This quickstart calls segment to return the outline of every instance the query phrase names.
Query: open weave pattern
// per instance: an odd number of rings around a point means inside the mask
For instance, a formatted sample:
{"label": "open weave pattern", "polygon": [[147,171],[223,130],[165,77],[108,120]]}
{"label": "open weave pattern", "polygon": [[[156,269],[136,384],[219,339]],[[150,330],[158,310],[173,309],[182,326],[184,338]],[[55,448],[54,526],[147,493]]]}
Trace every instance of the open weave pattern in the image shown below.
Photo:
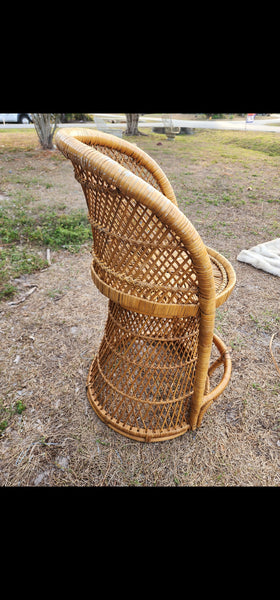
{"label": "open weave pattern", "polygon": [[[119,164],[141,178],[163,194],[170,200],[177,205],[176,197],[171,184],[165,174],[156,162],[148,155],[136,145],[116,137],[112,135],[96,131],[84,129],[74,129],[71,134],[88,146],[96,150],[100,153],[112,159]],[[71,150],[69,156],[71,159]]]}
{"label": "open weave pattern", "polygon": [[108,318],[103,339],[99,351],[92,364],[88,380],[88,396],[94,409],[107,424],[129,436],[147,441],[160,439],[180,435],[189,428],[188,417],[190,401],[192,394],[197,356],[199,325],[199,317],[168,318],[145,316],[125,309],[110,300]]}
{"label": "open weave pattern", "polygon": [[75,176],[82,186],[86,197],[93,234],[93,269],[102,281],[111,287],[133,296],[163,303],[198,304],[198,284],[196,274],[189,254],[179,237],[168,228],[150,209],[129,197],[125,197],[117,188],[96,175],[90,174],[86,177],[79,165],[75,165]]}
{"label": "open weave pattern", "polygon": [[95,147],[93,148],[97,150],[108,156],[138,176],[143,178],[143,180],[152,185],[156,189],[162,192],[162,188],[159,181],[149,169],[138,160],[137,160],[135,156],[130,156],[121,151],[116,148],[112,148],[108,145],[94,144],[92,143],[88,145]]}

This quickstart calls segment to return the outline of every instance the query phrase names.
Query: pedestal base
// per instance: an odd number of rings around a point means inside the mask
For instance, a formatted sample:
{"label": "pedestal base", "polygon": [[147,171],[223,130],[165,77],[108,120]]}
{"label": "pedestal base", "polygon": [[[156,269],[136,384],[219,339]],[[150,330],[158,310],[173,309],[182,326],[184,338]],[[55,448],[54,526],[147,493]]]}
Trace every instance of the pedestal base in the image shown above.
{"label": "pedestal base", "polygon": [[101,420],[118,432],[131,438],[141,441],[157,441],[169,439],[184,434],[189,428],[188,417],[196,367],[199,326],[199,317],[170,318],[146,316],[125,309],[110,300],[108,319],[99,351],[90,368],[87,384],[87,390],[89,401]]}
{"label": "pedestal base", "polygon": [[[87,394],[92,407],[103,422],[119,433],[138,441],[152,442],[167,440],[182,435],[190,428],[189,415],[196,365],[199,328],[199,317],[168,318],[145,316],[125,309],[110,300],[108,317],[103,339],[98,353],[91,364],[87,382]],[[231,362],[228,349],[219,337],[214,335],[213,341],[219,356],[209,368],[204,398],[202,403],[197,426],[199,426],[205,412],[215,398],[223,392],[230,378]],[[210,391],[209,377],[221,364],[224,368],[223,377],[214,390]]]}

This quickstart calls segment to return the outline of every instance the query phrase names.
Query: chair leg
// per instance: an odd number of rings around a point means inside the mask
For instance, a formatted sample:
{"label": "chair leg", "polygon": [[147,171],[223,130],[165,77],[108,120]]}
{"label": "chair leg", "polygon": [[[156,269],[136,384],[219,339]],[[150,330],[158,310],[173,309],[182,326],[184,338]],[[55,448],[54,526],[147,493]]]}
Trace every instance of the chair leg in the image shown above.
{"label": "chair leg", "polygon": [[230,350],[221,339],[214,333],[213,339],[213,343],[216,347],[220,354],[220,355],[216,361],[210,365],[208,372],[208,379],[211,383],[211,376],[218,367],[223,366],[223,373],[222,378],[219,383],[212,391],[208,390],[205,390],[205,394],[198,418],[197,427],[201,425],[202,420],[205,413],[215,399],[223,393],[229,382],[231,374],[232,364],[230,354]]}

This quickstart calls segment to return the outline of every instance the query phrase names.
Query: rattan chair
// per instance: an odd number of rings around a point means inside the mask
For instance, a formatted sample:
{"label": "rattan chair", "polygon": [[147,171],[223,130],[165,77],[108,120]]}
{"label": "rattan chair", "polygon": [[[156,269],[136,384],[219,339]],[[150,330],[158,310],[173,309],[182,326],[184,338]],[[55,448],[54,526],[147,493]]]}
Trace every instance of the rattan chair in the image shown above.
{"label": "rattan chair", "polygon": [[[149,442],[171,439],[199,426],[206,410],[214,399],[223,392],[229,381],[231,370],[231,359],[225,344],[214,332],[215,310],[228,298],[235,284],[235,273],[229,262],[217,252],[205,246],[196,230],[184,214],[179,210],[171,184],[157,163],[135,145],[114,136],[89,129],[60,129],[56,135],[56,145],[63,154],[72,161],[76,178],[81,185],[86,199],[93,236],[92,262],[91,273],[95,285],[109,300],[108,318],[99,350],[90,367],[87,384],[88,399],[100,419],[116,431],[132,439]],[[214,377],[214,389],[210,390],[211,376],[219,366],[223,367],[222,375]]]}

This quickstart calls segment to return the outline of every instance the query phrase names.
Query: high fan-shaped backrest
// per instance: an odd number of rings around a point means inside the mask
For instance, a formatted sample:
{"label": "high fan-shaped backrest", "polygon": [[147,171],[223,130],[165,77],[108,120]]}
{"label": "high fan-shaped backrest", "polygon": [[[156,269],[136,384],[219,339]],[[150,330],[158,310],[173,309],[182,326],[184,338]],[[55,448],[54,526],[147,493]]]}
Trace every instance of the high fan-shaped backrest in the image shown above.
{"label": "high fan-shaped backrest", "polygon": [[56,145],[72,162],[77,180],[81,183],[87,202],[93,234],[93,253],[92,274],[94,282],[102,293],[123,307],[141,314],[163,317],[195,317],[198,345],[195,351],[196,368],[191,406],[192,422],[196,421],[204,392],[212,344],[214,326],[216,299],[213,272],[207,250],[195,228],[175,204],[153,186],[114,160],[95,149],[89,142],[91,131],[81,134],[64,129],[56,134]]}
{"label": "high fan-shaped backrest", "polygon": [[[125,296],[142,299],[153,304],[173,305],[173,314],[196,314],[203,285],[203,278],[207,273],[208,293],[214,297],[214,285],[211,265],[204,244],[195,229],[177,207],[151,185],[100,152],[80,141],[76,131],[72,132],[61,130],[56,137],[57,146],[72,160],[76,178],[81,184],[86,198],[93,235],[93,268],[97,285],[100,280],[104,285],[103,292],[111,297],[106,286]],[[88,133],[83,135],[84,140],[90,137]]]}

